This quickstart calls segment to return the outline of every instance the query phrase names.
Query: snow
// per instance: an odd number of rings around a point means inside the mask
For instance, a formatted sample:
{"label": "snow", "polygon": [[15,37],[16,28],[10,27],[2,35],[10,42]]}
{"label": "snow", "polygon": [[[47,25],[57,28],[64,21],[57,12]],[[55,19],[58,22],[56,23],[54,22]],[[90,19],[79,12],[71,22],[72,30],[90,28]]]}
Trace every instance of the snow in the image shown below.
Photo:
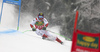
{"label": "snow", "polygon": [[[12,14],[15,13],[14,10],[14,8],[15,10],[14,5],[6,4],[4,4],[3,15],[2,16],[2,20],[0,26],[0,52],[71,52],[70,49],[71,51],[71,46],[72,42],[70,41],[65,40],[64,38],[58,35],[56,35],[54,34],[56,36],[60,38],[64,43],[64,45],[62,45],[55,41],[43,40],[40,36],[36,35],[36,33],[32,31],[28,31],[24,33],[21,32],[25,31],[26,27],[25,29],[23,28],[21,28],[18,32],[16,29],[16,25],[14,24],[17,24],[13,22],[16,20],[12,17],[16,17]],[[58,26],[54,26],[56,27],[48,28],[48,30],[52,31],[53,28],[53,32],[59,33],[59,28],[61,27]],[[0,0],[0,11],[1,9],[1,2],[3,1]],[[30,30],[32,29],[28,28],[26,29]],[[50,33],[52,34],[54,33]]]}
{"label": "snow", "polygon": [[48,11],[51,5],[49,2],[45,2],[48,6],[47,5],[47,9]]}
{"label": "snow", "polygon": [[[9,29],[7,29],[0,27],[0,52],[70,52],[71,48],[71,42],[70,41],[62,40],[64,41],[64,45],[62,45],[55,41],[44,40],[39,36],[34,33],[36,32],[30,31],[31,32],[21,33],[20,31]],[[6,32],[8,31],[10,33],[1,33],[3,32],[7,31]]]}
{"label": "snow", "polygon": [[50,6],[52,5],[48,2],[44,2],[48,5]]}

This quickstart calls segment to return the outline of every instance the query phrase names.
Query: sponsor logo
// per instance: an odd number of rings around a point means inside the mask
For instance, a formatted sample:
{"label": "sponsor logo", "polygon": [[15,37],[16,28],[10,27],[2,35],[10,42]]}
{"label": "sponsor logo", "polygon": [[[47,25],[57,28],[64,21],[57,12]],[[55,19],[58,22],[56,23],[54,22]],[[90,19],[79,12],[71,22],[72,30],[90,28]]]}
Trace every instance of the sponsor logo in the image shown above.
{"label": "sponsor logo", "polygon": [[44,25],[44,22],[42,20],[41,22],[37,21],[35,24],[35,25],[40,26]]}
{"label": "sponsor logo", "polygon": [[95,38],[86,36],[82,38],[84,39],[82,40],[89,42],[94,42],[95,40]]}
{"label": "sponsor logo", "polygon": [[99,37],[92,37],[79,34],[78,33],[77,40],[77,46],[80,46],[90,48],[98,49],[99,39]]}

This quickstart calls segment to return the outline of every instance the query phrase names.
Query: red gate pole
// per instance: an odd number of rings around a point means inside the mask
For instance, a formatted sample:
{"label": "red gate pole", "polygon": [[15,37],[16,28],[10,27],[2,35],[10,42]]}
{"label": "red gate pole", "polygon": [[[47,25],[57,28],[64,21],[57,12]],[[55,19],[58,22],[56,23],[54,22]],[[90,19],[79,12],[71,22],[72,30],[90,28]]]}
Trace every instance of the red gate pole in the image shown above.
{"label": "red gate pole", "polygon": [[75,39],[76,35],[74,35],[76,31],[77,24],[78,16],[78,11],[76,11],[75,21],[74,24],[74,28],[72,41],[72,45],[71,52],[75,49],[73,49],[74,45],[74,37]]}
{"label": "red gate pole", "polygon": [[76,13],[74,25],[74,30],[76,30],[77,25],[78,15],[78,11],[76,11]]}

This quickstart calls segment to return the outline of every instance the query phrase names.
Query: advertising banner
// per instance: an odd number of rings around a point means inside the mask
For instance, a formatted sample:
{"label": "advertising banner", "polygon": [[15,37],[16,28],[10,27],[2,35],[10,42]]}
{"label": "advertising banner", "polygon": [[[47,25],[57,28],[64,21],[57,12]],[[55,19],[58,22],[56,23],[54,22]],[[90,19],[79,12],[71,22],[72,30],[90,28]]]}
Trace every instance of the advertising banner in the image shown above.
{"label": "advertising banner", "polygon": [[72,44],[72,48],[71,52],[100,52],[100,33],[92,33],[80,31],[81,30],[76,30],[76,33],[74,30],[73,36],[74,34]]}
{"label": "advertising banner", "polygon": [[81,31],[76,28],[77,27],[78,15],[78,13],[80,12],[76,11],[75,21],[74,24],[74,28],[72,42],[72,47],[71,52],[100,52],[100,33],[93,33]]}

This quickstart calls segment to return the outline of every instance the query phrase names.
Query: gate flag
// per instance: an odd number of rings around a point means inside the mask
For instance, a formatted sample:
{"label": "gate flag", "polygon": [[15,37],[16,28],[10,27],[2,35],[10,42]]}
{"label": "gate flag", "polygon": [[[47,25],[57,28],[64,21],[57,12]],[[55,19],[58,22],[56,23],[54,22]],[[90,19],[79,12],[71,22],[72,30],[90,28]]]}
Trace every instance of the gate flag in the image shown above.
{"label": "gate flag", "polygon": [[77,31],[74,31],[73,35],[72,48],[71,52],[100,52],[100,33],[94,33],[84,32],[79,30],[75,30]]}
{"label": "gate flag", "polygon": [[17,30],[19,30],[19,24],[20,16],[21,4],[21,0],[3,0],[1,9],[0,18],[0,22],[1,24],[1,20],[3,8],[3,4],[5,3],[17,5],[19,6],[19,10],[18,21]]}
{"label": "gate flag", "polygon": [[100,52],[100,33],[95,33],[85,32],[78,29],[77,28],[78,12],[79,11],[76,11],[76,15],[74,24],[74,28],[72,42],[72,47],[71,52]]}

